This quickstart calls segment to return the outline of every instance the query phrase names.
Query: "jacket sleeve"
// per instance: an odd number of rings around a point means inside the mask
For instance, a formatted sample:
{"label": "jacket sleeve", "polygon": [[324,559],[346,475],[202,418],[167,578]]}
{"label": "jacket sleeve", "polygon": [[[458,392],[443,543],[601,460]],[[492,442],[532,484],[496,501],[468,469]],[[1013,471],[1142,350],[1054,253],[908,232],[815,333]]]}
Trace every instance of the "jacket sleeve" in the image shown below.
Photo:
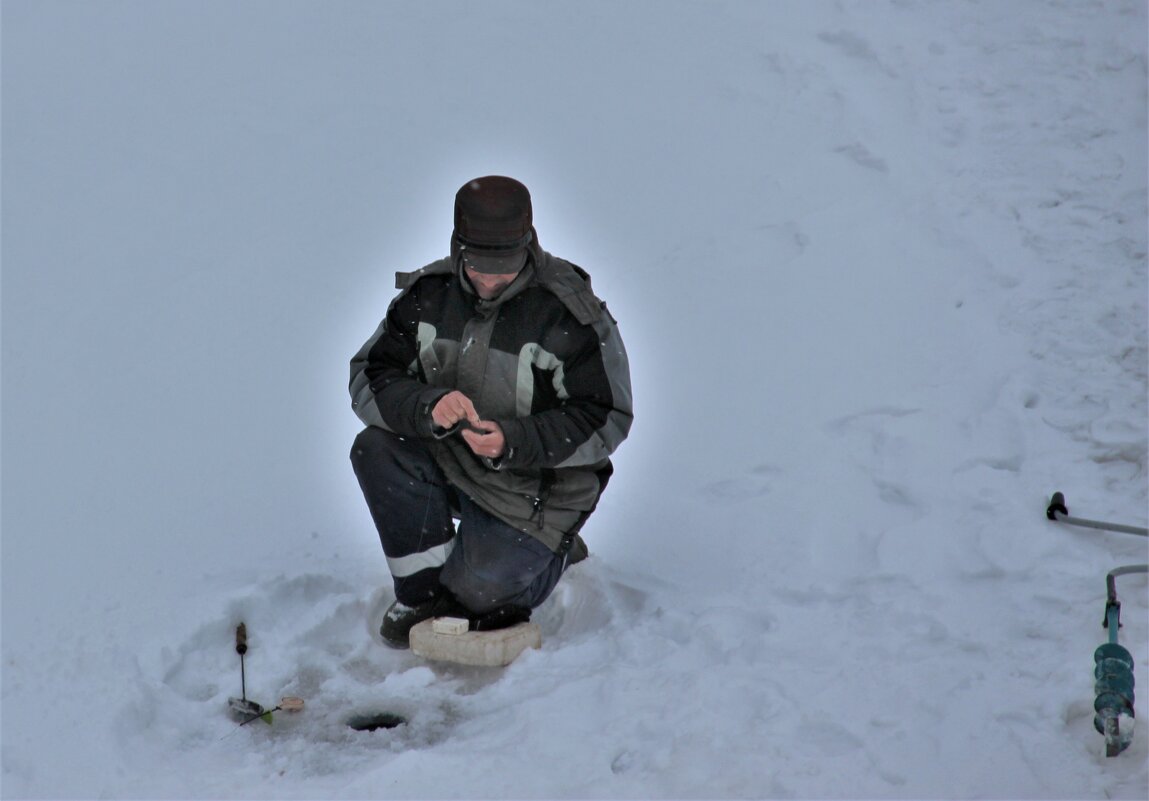
{"label": "jacket sleeve", "polygon": [[498,420],[506,438],[507,448],[503,457],[492,466],[499,468],[527,469],[572,467],[598,464],[608,458],[629,433],[633,417],[632,398],[628,358],[615,322],[604,308],[600,317],[592,324],[581,326],[575,348],[567,350],[554,378],[560,401],[558,407],[519,418]]}
{"label": "jacket sleeve", "polygon": [[365,425],[381,427],[400,435],[421,438],[432,437],[431,409],[448,390],[429,387],[420,374],[416,316],[417,296],[415,290],[403,293],[393,301],[386,316],[370,339],[364,344],[351,360],[349,389],[353,410]]}

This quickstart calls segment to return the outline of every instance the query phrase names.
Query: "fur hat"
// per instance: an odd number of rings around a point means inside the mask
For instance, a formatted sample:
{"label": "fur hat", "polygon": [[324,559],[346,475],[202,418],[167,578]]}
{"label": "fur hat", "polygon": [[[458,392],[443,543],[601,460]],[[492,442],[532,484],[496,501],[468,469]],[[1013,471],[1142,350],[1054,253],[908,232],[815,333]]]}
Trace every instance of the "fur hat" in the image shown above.
{"label": "fur hat", "polygon": [[508,274],[518,272],[525,264],[527,256],[526,247],[533,239],[533,219],[530,193],[523,184],[511,178],[502,176],[487,176],[468,181],[456,194],[454,210],[454,237],[468,266],[482,273]]}

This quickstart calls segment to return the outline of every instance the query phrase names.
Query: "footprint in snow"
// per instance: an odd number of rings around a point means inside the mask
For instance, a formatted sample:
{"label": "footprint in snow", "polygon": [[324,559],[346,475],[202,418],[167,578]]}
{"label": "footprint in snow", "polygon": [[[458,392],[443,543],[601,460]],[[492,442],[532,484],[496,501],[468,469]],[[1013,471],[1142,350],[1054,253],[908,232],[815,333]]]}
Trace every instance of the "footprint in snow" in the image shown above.
{"label": "footprint in snow", "polygon": [[732,502],[739,502],[767,495],[771,492],[774,481],[782,473],[782,469],[766,464],[761,464],[750,469],[746,475],[708,483],[701,488],[701,495],[710,502],[722,504]]}

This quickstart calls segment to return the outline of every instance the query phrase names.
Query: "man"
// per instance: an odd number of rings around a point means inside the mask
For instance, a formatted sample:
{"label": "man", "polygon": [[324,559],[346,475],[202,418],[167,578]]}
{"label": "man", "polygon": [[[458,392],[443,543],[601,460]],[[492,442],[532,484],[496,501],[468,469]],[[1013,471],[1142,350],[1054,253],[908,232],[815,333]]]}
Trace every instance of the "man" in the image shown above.
{"label": "man", "polygon": [[426,618],[450,614],[469,618],[474,631],[522,623],[548,597],[566,568],[588,555],[579,531],[592,512],[613,470],[609,456],[627,435],[633,418],[628,359],[614,319],[591,289],[589,276],[578,267],[543,251],[537,240],[528,188],[510,177],[490,176],[469,181],[456,193],[450,257],[397,277],[398,294],[375,333],[351,360],[352,407],[367,427],[356,439],[350,456],[392,572],[396,599],[385,615],[380,634],[390,646],[407,647],[410,628]]}

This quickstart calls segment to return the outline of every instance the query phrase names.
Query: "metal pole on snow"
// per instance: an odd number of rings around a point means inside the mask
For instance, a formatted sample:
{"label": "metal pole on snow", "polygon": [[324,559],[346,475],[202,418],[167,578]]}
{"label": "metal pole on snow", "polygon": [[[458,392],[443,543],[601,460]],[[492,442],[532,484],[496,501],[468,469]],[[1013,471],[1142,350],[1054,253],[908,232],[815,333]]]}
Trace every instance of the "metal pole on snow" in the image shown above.
{"label": "metal pole on snow", "polygon": [[1046,511],[1046,516],[1051,520],[1077,526],[1143,536],[1149,536],[1149,529],[1142,527],[1091,520],[1069,516],[1068,510],[1065,505],[1064,495],[1060,492],[1055,492]]}

